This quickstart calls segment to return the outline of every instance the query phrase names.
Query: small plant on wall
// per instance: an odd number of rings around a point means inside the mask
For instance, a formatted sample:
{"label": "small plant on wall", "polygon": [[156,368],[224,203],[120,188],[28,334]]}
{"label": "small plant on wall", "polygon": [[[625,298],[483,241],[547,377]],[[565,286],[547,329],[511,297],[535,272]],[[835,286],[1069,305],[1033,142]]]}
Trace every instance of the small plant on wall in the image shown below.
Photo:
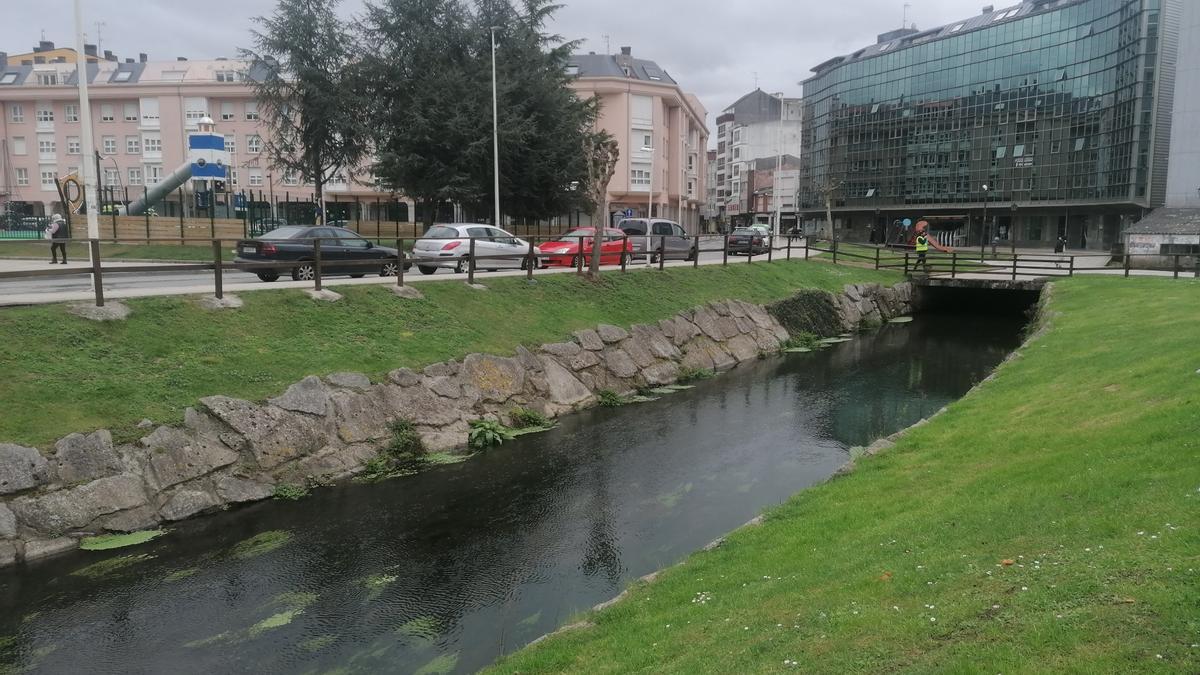
{"label": "small plant on wall", "polygon": [[470,428],[468,443],[472,449],[481,450],[500,445],[504,442],[513,438],[512,431],[497,421],[486,419],[479,419],[470,422]]}

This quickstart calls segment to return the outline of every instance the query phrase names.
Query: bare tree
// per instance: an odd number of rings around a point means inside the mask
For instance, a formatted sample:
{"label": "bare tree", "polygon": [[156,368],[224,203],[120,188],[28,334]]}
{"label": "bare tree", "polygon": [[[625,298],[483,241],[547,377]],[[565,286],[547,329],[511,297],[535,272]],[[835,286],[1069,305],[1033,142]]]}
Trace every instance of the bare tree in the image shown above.
{"label": "bare tree", "polygon": [[832,219],[831,210],[832,197],[842,186],[845,182],[841,179],[831,178],[816,186],[817,191],[821,193],[825,207],[827,223],[829,224],[831,237],[832,241],[836,243],[837,239],[835,226]]}
{"label": "bare tree", "polygon": [[607,190],[619,158],[619,146],[617,141],[604,131],[590,133],[585,142],[585,154],[588,161],[587,196],[593,207],[593,215],[592,220],[594,231],[591,259],[589,263],[589,275],[594,279],[598,278],[601,258],[601,251],[604,233],[607,228]]}

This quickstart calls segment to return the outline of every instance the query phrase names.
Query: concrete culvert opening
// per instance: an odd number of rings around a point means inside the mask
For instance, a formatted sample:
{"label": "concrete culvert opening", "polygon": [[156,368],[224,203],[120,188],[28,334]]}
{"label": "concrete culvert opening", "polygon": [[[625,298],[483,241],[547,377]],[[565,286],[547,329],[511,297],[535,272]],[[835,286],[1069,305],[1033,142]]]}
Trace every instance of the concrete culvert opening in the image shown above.
{"label": "concrete culvert opening", "polygon": [[935,280],[915,282],[915,304],[922,313],[947,313],[1019,316],[1027,317],[1035,308],[1045,281],[1039,281]]}

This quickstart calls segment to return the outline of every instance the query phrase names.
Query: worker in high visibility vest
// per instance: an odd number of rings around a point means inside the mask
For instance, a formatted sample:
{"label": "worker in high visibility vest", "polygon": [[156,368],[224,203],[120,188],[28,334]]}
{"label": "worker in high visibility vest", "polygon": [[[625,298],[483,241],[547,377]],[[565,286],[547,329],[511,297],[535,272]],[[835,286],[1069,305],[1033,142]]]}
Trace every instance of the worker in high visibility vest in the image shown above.
{"label": "worker in high visibility vest", "polygon": [[928,271],[927,254],[931,246],[936,250],[946,253],[952,252],[951,248],[943,246],[936,239],[928,236],[928,221],[922,220],[916,223],[915,229],[916,233],[915,244],[915,250],[917,254],[917,267],[921,267]]}

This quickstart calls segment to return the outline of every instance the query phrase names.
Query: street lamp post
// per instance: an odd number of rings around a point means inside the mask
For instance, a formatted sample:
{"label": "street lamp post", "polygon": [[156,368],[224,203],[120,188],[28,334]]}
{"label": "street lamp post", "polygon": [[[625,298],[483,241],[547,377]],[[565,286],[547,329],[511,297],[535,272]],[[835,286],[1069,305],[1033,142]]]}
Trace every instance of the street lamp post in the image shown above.
{"label": "street lamp post", "polygon": [[778,92],[772,95],[779,99],[781,108],[779,121],[777,141],[777,165],[773,183],[774,221],[772,246],[780,234],[781,203],[780,174],[782,170],[782,165],[784,125],[784,118],[786,106],[783,92]]}
{"label": "street lamp post", "polygon": [[1012,214],[1008,231],[1008,236],[1010,240],[1010,250],[1013,257],[1015,257],[1015,238],[1017,218],[1018,206],[1017,202],[1013,202],[1011,206]]}
{"label": "street lamp post", "polygon": [[981,254],[980,261],[983,262],[986,254],[985,248],[987,239],[987,233],[988,229],[987,224],[987,211],[989,192],[990,188],[988,184],[983,184],[982,188],[984,192],[983,222],[981,224],[981,240],[980,244],[981,250]]}
{"label": "street lamp post", "polygon": [[651,236],[653,205],[654,159],[654,148],[651,146],[642,146],[641,151],[650,153],[650,164],[648,188],[649,193],[648,198],[648,205],[646,225],[645,246],[645,264],[647,268],[651,267]]}
{"label": "street lamp post", "polygon": [[492,93],[493,121],[494,189],[494,227],[501,228],[500,217],[500,184],[498,142],[498,109],[496,63],[496,38],[495,34],[498,27],[493,25],[490,29],[491,39]]}
{"label": "street lamp post", "polygon": [[[80,0],[74,0],[74,15],[76,34],[77,85],[80,99],[81,135],[82,146],[86,152],[94,152],[94,143],[88,86],[87,60],[84,49],[83,26],[83,14]],[[81,162],[84,179],[85,202],[87,206],[87,238],[94,240],[99,239],[99,230],[97,184],[98,177],[95,169],[90,162]],[[95,275],[92,276],[93,289],[96,283]],[[91,257],[91,246],[89,246],[89,260]]]}

